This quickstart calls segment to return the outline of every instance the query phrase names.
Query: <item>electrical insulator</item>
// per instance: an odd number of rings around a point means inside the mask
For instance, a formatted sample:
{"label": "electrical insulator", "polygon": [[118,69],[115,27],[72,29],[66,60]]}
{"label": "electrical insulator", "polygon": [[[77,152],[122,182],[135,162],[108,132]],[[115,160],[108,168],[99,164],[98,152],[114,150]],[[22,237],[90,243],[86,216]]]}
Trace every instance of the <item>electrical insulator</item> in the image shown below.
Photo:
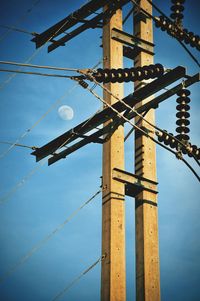
{"label": "electrical insulator", "polygon": [[174,25],[173,23],[168,21],[164,16],[161,16],[157,18],[155,22],[156,27],[160,28],[163,31],[167,31],[168,34],[172,36],[174,36]]}
{"label": "electrical insulator", "polygon": [[116,69],[102,69],[100,68],[96,70],[98,71],[92,74],[92,75],[96,80],[97,82],[102,83],[107,83],[109,82],[114,83],[118,82],[120,83],[125,82],[147,80],[147,79],[159,77],[163,75],[164,71],[164,67],[160,64],[154,64],[156,65],[151,65],[140,67],[132,68],[128,68],[120,69],[122,68]]}
{"label": "electrical insulator", "polygon": [[176,29],[175,32],[176,37],[181,41],[183,41],[187,44],[188,44],[192,47],[194,47],[198,49],[199,51],[200,49],[200,38],[199,36],[194,34],[193,32],[190,32],[186,29],[181,30],[183,31]]}
{"label": "electrical insulator", "polygon": [[177,25],[181,25],[181,22],[183,18],[184,17],[182,11],[183,13],[184,9],[183,3],[186,1],[184,0],[172,0],[173,5],[171,6],[172,14],[170,15],[171,17]]}
{"label": "electrical insulator", "polygon": [[84,80],[78,80],[78,83],[85,89],[87,89],[88,85]]}
{"label": "electrical insulator", "polygon": [[186,149],[187,149],[187,153],[189,157],[195,156],[194,157],[198,160],[200,160],[200,148],[199,148],[195,145],[191,145],[191,143],[188,143],[188,145]]}
{"label": "electrical insulator", "polygon": [[175,24],[167,20],[165,17],[161,16],[157,18],[155,22],[156,27],[161,28],[162,31],[167,31],[167,33],[173,37],[177,38],[180,41],[182,41],[188,44],[192,47],[194,47],[198,50],[200,50],[200,37],[192,32],[188,32],[188,30],[187,29],[183,29],[183,30],[174,26]]}
{"label": "electrical insulator", "polygon": [[176,136],[178,140],[189,141],[189,136],[188,134],[190,131],[188,127],[188,126],[190,123],[191,122],[187,119],[191,116],[190,115],[188,111],[190,110],[190,106],[188,104],[190,103],[190,99],[188,96],[190,95],[190,91],[186,89],[182,89],[176,94],[180,97],[177,98],[177,103],[179,104],[175,107],[178,111],[176,115],[176,116],[178,119],[175,123],[179,126],[176,128],[176,132],[179,134]]}
{"label": "electrical insulator", "polygon": [[189,142],[185,142],[184,140],[184,145],[180,144],[175,138],[179,139],[177,138],[179,137],[173,135],[172,133],[168,133],[165,129],[163,132],[156,132],[157,138],[158,136],[158,141],[164,143],[164,144],[176,149],[178,151],[188,155],[189,157],[193,157],[193,156],[198,160],[200,160],[200,148],[199,148],[195,145],[191,145],[191,143]]}
{"label": "electrical insulator", "polygon": [[169,145],[172,148],[176,148],[176,149],[178,148],[178,144],[174,137],[172,133],[168,133],[165,129],[163,132],[156,132],[157,137],[158,135],[158,140],[159,142],[163,142],[165,145]]}

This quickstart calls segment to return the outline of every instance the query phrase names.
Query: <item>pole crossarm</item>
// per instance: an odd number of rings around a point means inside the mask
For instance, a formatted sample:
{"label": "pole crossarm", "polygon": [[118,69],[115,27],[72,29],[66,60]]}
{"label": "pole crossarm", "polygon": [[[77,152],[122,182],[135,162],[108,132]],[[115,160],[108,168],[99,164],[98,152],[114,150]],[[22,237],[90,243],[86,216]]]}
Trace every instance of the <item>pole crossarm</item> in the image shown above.
{"label": "pole crossarm", "polygon": [[[97,143],[103,143],[109,140],[113,133],[118,127],[119,125],[123,125],[126,121],[118,116],[112,111],[110,111],[111,117],[106,114],[100,118],[108,118],[104,121],[108,121],[114,114],[114,120],[109,123],[108,125],[92,134],[89,136],[85,136],[85,138],[57,154],[54,154],[48,161],[48,165],[51,165],[59,160],[64,158],[73,152],[86,145],[92,142]],[[128,108],[124,113],[123,116],[130,120],[136,117],[138,113],[142,114],[144,112],[148,111],[153,108],[155,109],[158,108],[159,104],[170,97],[174,95],[183,88],[183,84],[181,83],[169,90],[154,98],[141,106],[137,109],[137,113],[129,110]],[[198,73],[193,76],[189,78],[184,82],[184,87],[188,87],[193,84],[200,81],[200,73]],[[32,154],[36,156],[36,161],[43,159],[36,154],[40,150],[38,147]],[[94,126],[90,125],[87,131],[90,131],[100,124],[100,123]],[[66,144],[72,141],[75,137],[72,135],[68,142]],[[80,127],[81,132],[81,125],[87,123],[87,120],[76,127]],[[102,110],[106,112],[109,108]],[[71,133],[74,133],[73,129],[71,129]],[[108,134],[103,138],[99,138],[105,135]],[[60,137],[56,138],[55,140],[60,138]],[[138,166],[139,169],[142,166]],[[119,101],[115,104],[120,103]],[[54,142],[54,140],[51,142],[50,143]],[[79,137],[82,135],[78,135]],[[69,132],[62,135],[69,133]]]}
{"label": "pole crossarm", "polygon": [[[76,131],[78,127],[80,134],[76,133],[74,129],[72,129],[40,148],[38,148],[31,154],[36,156],[36,161],[39,161],[50,154],[54,155],[48,160],[48,164],[51,165],[59,160],[64,158],[68,155],[82,147],[92,142],[95,143],[103,143],[108,140],[112,133],[113,133],[112,129],[116,130],[116,118],[120,117],[116,116],[113,121],[103,128],[96,131],[88,136],[80,133],[83,132],[90,132],[91,130],[96,128],[96,126],[100,125],[100,122],[97,123],[97,125],[91,124],[87,127],[83,128],[82,125],[86,124],[87,120],[76,127]],[[171,96],[177,93],[181,89],[182,85],[181,83],[170,90],[164,93],[153,99],[147,103],[138,108],[137,112],[141,114],[142,113],[152,108],[158,107],[159,103],[160,103]],[[83,139],[72,145],[68,147],[64,150],[59,153],[54,152],[59,149],[60,146],[64,146],[63,145],[66,140],[66,145],[78,138],[83,138]],[[186,86],[191,85],[191,84],[200,80],[200,74],[196,74],[196,75],[187,80],[185,83]],[[124,116],[130,120],[138,115],[136,112],[125,110]],[[126,122],[123,118],[117,120],[118,127]],[[105,114],[106,120],[108,120],[111,118]],[[99,138],[105,136],[103,135],[108,134],[103,138]]]}
{"label": "pole crossarm", "polygon": [[[55,139],[40,148],[38,148],[31,154],[36,156],[36,161],[39,161],[49,155],[53,155],[60,147],[68,144],[80,137],[80,135],[83,135],[94,129],[105,122],[116,116],[116,113],[112,111],[112,108],[105,108],[94,116],[88,119]],[[147,85],[139,89],[133,93],[123,98],[123,101],[130,106],[133,107],[139,102],[148,96],[150,96],[155,93],[176,81],[186,75],[186,68],[179,66],[165,74],[160,78],[153,81]],[[109,132],[112,125],[110,124],[103,129],[99,130],[88,137],[83,139],[75,148],[74,150],[83,146],[90,142],[94,142],[96,138],[100,138],[104,134]],[[127,113],[127,107],[122,102],[118,101],[112,106],[120,113],[126,110],[126,116],[130,119],[137,115],[133,112]],[[138,112],[141,113],[152,107],[158,106],[157,97],[148,103],[142,106],[138,110]],[[159,102],[163,101],[170,96],[167,92],[164,93],[165,97],[160,97]],[[71,153],[73,148],[63,150],[62,155]],[[123,124],[125,121],[121,120],[120,124]],[[178,85],[179,89],[181,89],[182,85]],[[190,81],[191,83],[191,79],[185,81]],[[55,157],[59,158],[57,154]],[[196,76],[195,78],[196,82],[197,80]],[[175,91],[172,95],[176,93]]]}
{"label": "pole crossarm", "polygon": [[143,51],[149,53],[153,55],[154,53],[153,48],[155,45],[149,42],[137,37],[125,32],[115,28],[113,28],[112,31],[112,39],[116,40],[125,45],[136,48],[139,51]]}
{"label": "pole crossarm", "polygon": [[125,184],[125,194],[132,197],[136,197],[141,191],[145,190],[156,194],[158,193],[157,188],[157,182],[151,180],[126,171],[118,169],[119,168],[114,168],[112,172],[112,178],[117,181],[121,182]]}
{"label": "pole crossarm", "polygon": [[[48,41],[52,42],[48,49],[49,52],[60,46],[64,46],[64,43],[76,36],[88,28],[92,28],[99,27],[99,22],[104,20],[108,17],[109,19],[116,10],[129,2],[129,0],[119,0],[121,1],[115,0],[114,1],[108,0],[91,0],[91,1],[69,15],[65,18],[32,39],[32,41],[36,43],[36,48],[38,48],[45,44]],[[105,5],[108,5],[109,9],[104,13],[99,14],[95,17],[90,20],[84,20],[94,13]],[[60,39],[56,41],[52,39],[64,33],[72,27],[80,23],[85,23],[74,30],[70,33]]]}

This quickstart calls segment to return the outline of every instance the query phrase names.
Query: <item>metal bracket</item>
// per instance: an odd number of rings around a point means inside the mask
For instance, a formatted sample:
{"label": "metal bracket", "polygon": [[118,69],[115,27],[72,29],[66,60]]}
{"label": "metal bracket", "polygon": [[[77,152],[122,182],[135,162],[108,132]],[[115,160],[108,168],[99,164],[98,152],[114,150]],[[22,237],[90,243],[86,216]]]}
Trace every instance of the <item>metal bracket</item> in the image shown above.
{"label": "metal bracket", "polygon": [[158,183],[149,179],[136,175],[120,169],[116,168],[114,168],[112,172],[112,178],[116,180],[125,184],[125,194],[132,197],[136,197],[139,193],[145,190],[153,193],[156,194],[158,193],[157,189],[157,185]]}
{"label": "metal bracket", "polygon": [[149,42],[139,38],[127,33],[116,28],[114,28],[112,29],[111,38],[127,46],[134,47],[134,50],[138,51],[138,50],[154,55],[153,48],[155,45]]}

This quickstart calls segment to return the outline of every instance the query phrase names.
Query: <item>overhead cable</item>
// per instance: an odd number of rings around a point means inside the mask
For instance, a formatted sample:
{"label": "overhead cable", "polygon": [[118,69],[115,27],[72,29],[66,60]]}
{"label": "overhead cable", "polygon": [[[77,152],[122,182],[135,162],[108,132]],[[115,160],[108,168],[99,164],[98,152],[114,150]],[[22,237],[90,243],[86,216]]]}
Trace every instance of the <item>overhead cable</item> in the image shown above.
{"label": "overhead cable", "polygon": [[25,63],[21,63],[10,61],[0,61],[0,64],[13,65],[23,67],[37,68],[44,69],[48,69],[62,71],[72,71],[76,72],[80,69],[74,68],[67,68],[63,67],[65,68],[53,66],[38,65]]}
{"label": "overhead cable", "polygon": [[38,170],[46,163],[48,159],[46,159],[42,161],[41,160],[40,164],[35,167],[25,176],[14,186],[2,197],[0,199],[0,205],[8,201],[18,189],[24,185]]}
{"label": "overhead cable", "polygon": [[14,143],[14,146],[16,146],[30,149],[35,150],[38,148],[35,146],[29,146],[22,144],[8,142],[6,141],[0,141],[0,144],[4,144],[13,145]]}
{"label": "overhead cable", "polygon": [[[76,83],[71,89],[66,91],[63,96],[62,96],[55,101],[41,117],[28,129],[20,136],[17,139],[6,151],[1,154],[0,155],[0,159],[1,159],[6,156],[11,149],[17,144],[33,129],[51,112],[58,104],[62,102],[62,100],[67,96],[65,95],[71,94],[73,90],[77,87],[78,87],[78,83],[76,81]],[[95,66],[96,67],[98,67],[102,62],[102,60],[99,60]],[[48,66],[48,67],[53,68],[55,67]],[[37,66],[39,65],[35,65],[33,66]],[[43,66],[41,67],[45,67],[47,66]],[[104,57],[103,60],[105,59]]]}
{"label": "overhead cable", "polygon": [[13,147],[17,144],[29,133],[47,116],[58,104],[62,102],[64,98],[74,90],[77,86],[77,84],[70,88],[72,89],[66,91],[62,96],[57,99],[56,100],[40,118],[36,120],[36,122],[21,135],[17,138],[15,142],[4,152],[1,154],[0,155],[0,159],[4,158]]}
{"label": "overhead cable", "polygon": [[63,78],[72,78],[72,76],[57,74],[49,74],[45,73],[33,72],[23,71],[19,70],[3,69],[0,68],[0,72],[6,72],[17,73],[29,75],[34,75],[48,77]]}
{"label": "overhead cable", "polygon": [[[24,19],[28,14],[32,12],[33,8],[41,2],[41,0],[37,0],[33,2],[31,7],[28,9],[26,11],[24,15],[22,15],[16,24],[17,27]],[[8,28],[8,30],[0,36],[0,42],[7,37],[9,33],[13,30],[12,27],[10,28]],[[1,27],[3,27],[2,25]]]}
{"label": "overhead cable", "polygon": [[[122,114],[117,110],[110,104],[94,92],[89,90],[91,90],[91,89],[87,87],[88,90],[98,99],[105,105],[107,106],[113,111],[120,117],[125,121],[132,125],[135,129],[137,129],[142,133],[148,138],[149,138],[154,142],[160,145],[161,144],[146,131],[138,126],[128,119]],[[147,120],[140,114],[130,106],[122,100],[121,100],[108,89],[104,86],[99,83],[94,79],[93,80],[95,83],[100,86],[117,100],[124,104],[128,109],[133,112],[140,117],[150,125],[156,129],[162,132],[164,132],[163,130],[154,125],[150,122]],[[198,180],[200,179],[198,175],[186,160],[179,156],[178,160],[179,159],[182,160],[188,167],[190,166],[190,169],[194,174],[197,178]],[[174,137],[175,139],[179,141],[179,143],[184,145],[183,143]],[[155,131],[151,131],[152,134],[155,134]],[[177,154],[175,151],[174,153],[174,155],[175,153],[177,158]],[[169,150],[172,152],[173,152],[171,149]]]}
{"label": "overhead cable", "polygon": [[[51,35],[49,39],[39,48],[35,50],[31,56],[25,61],[25,64],[29,63],[44,47],[57,33],[58,32],[70,21],[66,20],[58,29],[55,33]],[[18,73],[14,73],[6,79],[0,86],[0,90],[4,88],[4,86],[10,82],[17,74]]]}
{"label": "overhead cable", "polygon": [[[196,58],[190,51],[183,43],[183,42],[177,39],[176,39],[187,52],[195,63],[200,67],[200,63],[199,62]],[[140,6],[135,0],[131,0],[131,2],[135,4],[143,13],[152,19],[156,22],[157,22],[157,19],[151,14],[145,10],[141,7]],[[152,6],[168,20],[172,23],[174,22],[168,17],[156,6],[151,1],[147,0],[151,5],[152,3]],[[180,28],[175,25],[177,24],[174,24],[175,28],[179,28],[177,29],[181,30]],[[189,35],[188,38],[190,38]]]}
{"label": "overhead cable", "polygon": [[0,277],[0,283],[2,282],[15,272],[18,268],[22,265],[37,251],[46,243],[57,233],[70,221],[78,214],[80,210],[81,210],[87,205],[90,203],[101,193],[102,189],[100,189],[78,208],[73,212],[69,216],[64,222],[59,225],[51,232],[46,236],[39,242],[33,246],[29,252],[28,252],[14,265],[1,276]]}
{"label": "overhead cable", "polygon": [[[91,75],[89,75],[95,83],[99,86],[104,90],[107,92],[117,100],[123,104],[133,112],[139,117],[141,118],[152,127],[157,130],[163,133],[165,133],[165,131],[154,124],[148,120],[141,114],[136,110],[134,109],[121,99],[114,94],[106,87],[100,83],[96,81],[96,79]],[[168,135],[172,138],[178,143],[182,146],[185,147],[185,144],[179,139],[178,139],[174,136],[172,136],[169,132]],[[141,129],[140,130],[141,132]]]}
{"label": "overhead cable", "polygon": [[[133,132],[135,130],[134,127],[132,127],[129,132],[128,132],[124,138],[124,141],[126,141]],[[142,120],[141,116],[136,123],[136,125],[139,125]],[[145,116],[148,112],[150,110],[147,110],[147,112],[146,110],[142,116],[145,117]]]}
{"label": "overhead cable", "polygon": [[133,13],[135,8],[135,6],[133,6],[129,11],[123,20],[122,24],[124,25],[129,18]]}
{"label": "overhead cable", "polygon": [[174,151],[170,148],[156,140],[155,140],[157,144],[161,146],[162,147],[175,155],[177,159],[178,159],[184,162],[185,165],[186,163],[186,165],[192,172],[198,180],[200,183],[200,178],[199,176],[189,163],[181,156],[181,153],[180,156],[177,156],[177,152]]}
{"label": "overhead cable", "polygon": [[96,261],[86,269],[70,283],[59,293],[52,299],[52,301],[56,301],[62,297],[72,286],[76,283],[85,275],[90,271],[98,264],[106,258],[106,255],[101,256],[97,261]]}
{"label": "overhead cable", "polygon": [[13,26],[1,25],[0,26],[0,27],[8,29],[12,31],[14,31],[24,33],[29,35],[36,36],[37,34],[38,33],[32,32],[30,32],[26,30],[17,28]]}

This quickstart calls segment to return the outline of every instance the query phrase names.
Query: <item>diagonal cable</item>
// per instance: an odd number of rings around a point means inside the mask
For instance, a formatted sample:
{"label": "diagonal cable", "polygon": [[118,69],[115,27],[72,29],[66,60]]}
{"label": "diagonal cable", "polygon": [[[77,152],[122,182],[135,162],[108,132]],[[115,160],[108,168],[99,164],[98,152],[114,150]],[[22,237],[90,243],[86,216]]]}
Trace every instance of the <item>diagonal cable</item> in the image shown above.
{"label": "diagonal cable", "polygon": [[0,205],[6,203],[20,187],[22,187],[34,174],[46,163],[48,159],[46,159],[41,162],[40,163],[40,164],[35,167],[15,185],[2,197],[0,199]]}
{"label": "diagonal cable", "polygon": [[[28,9],[27,10],[24,15],[22,15],[16,24],[17,27],[25,18],[28,14],[32,12],[33,8],[40,3],[41,0],[37,0],[33,2],[31,7]],[[14,29],[12,28],[8,28],[8,29],[5,33],[0,36],[0,42],[7,37],[9,33]]]}
{"label": "diagonal cable", "polygon": [[12,267],[3,275],[0,278],[0,283],[2,282],[15,272],[18,268],[22,265],[37,251],[46,243],[57,233],[70,221],[78,214],[80,210],[81,210],[87,205],[91,202],[101,193],[102,189],[100,189],[78,208],[62,223],[56,227],[53,231],[46,236],[39,242],[33,246],[29,252],[28,252]]}
{"label": "diagonal cable", "polygon": [[48,109],[40,118],[36,120],[36,122],[21,135],[17,138],[15,142],[4,152],[1,154],[0,155],[0,159],[4,158],[9,152],[10,150],[14,148],[16,144],[17,144],[29,133],[47,116],[58,104],[62,102],[64,98],[74,90],[78,85],[76,83],[70,90],[66,90],[66,91],[60,98],[56,99],[56,100]]}
{"label": "diagonal cable", "polygon": [[[200,67],[200,63],[199,62],[196,58],[187,47],[183,42],[176,38],[176,39],[180,44],[186,51],[190,56],[195,63]],[[182,31],[175,23],[160,10],[156,5],[151,2],[153,1],[147,0],[156,10],[170,22],[173,23],[174,27],[177,28]],[[154,16],[145,10],[141,7],[140,6],[135,0],[129,0],[134,4],[146,15],[152,19],[156,22],[157,20]],[[187,33],[187,37],[190,38],[190,37]]]}
{"label": "diagonal cable", "polygon": [[50,301],[56,301],[62,297],[63,297],[64,294],[75,284],[85,275],[90,271],[98,264],[106,258],[106,255],[104,255],[102,256],[90,266],[85,270],[70,283],[59,293]]}
{"label": "diagonal cable", "polygon": [[[102,98],[89,88],[87,87],[86,89],[90,92],[105,105],[111,109],[114,112],[121,118],[125,121],[129,123],[133,127],[138,130],[142,133],[148,138],[149,138],[154,142],[160,145],[160,143],[151,135],[149,135],[149,133],[145,131],[141,128],[139,127],[127,118],[121,113],[117,110],[110,104]],[[125,105],[130,111],[134,112],[137,116],[141,117],[141,118],[155,129],[156,129],[164,133],[164,130],[161,129],[156,126],[143,117],[143,115],[139,113],[125,102],[124,101],[120,99],[115,95],[107,88],[103,85],[97,82],[95,78],[91,76],[90,76],[97,85],[103,88],[103,90],[108,92],[111,95],[117,100]],[[175,152],[170,149],[170,151],[174,153],[178,159],[182,160],[190,169],[198,180],[200,181],[200,178],[188,162],[180,156],[178,157],[176,152]],[[180,143],[181,145],[185,146],[180,140],[173,136],[173,140],[174,139]],[[155,134],[155,131],[151,131],[152,134]],[[170,133],[169,136],[171,136]]]}

